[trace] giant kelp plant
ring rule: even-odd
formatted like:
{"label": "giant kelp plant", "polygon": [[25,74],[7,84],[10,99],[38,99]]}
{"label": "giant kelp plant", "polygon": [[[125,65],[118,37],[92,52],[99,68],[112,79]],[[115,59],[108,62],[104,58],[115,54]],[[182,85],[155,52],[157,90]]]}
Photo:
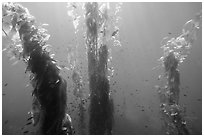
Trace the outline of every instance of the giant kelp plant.
{"label": "giant kelp plant", "polygon": [[[110,10],[109,3],[99,3],[93,2],[95,3],[68,3],[68,7],[71,9],[68,11],[68,15],[72,17],[75,30],[75,34],[79,31],[78,27],[81,17],[83,17],[85,23],[86,29],[85,38],[87,51],[88,65],[89,87],[90,91],[89,122],[89,134],[112,134],[113,118],[113,101],[111,98],[111,94],[108,76],[108,68],[109,50],[108,45],[112,45],[110,43],[111,38],[113,41],[113,45],[120,45],[120,42],[116,39],[119,29],[116,24],[117,24],[118,19],[116,15],[120,8],[120,4],[116,6],[115,12],[113,14],[112,18],[109,16],[111,15]],[[78,7],[82,7],[80,11],[76,11],[80,8]],[[78,14],[81,12],[82,16]],[[112,28],[114,33],[109,33],[112,32]]]}
{"label": "giant kelp plant", "polygon": [[166,132],[166,134],[178,134],[183,135],[190,134],[190,133],[186,125],[186,122],[180,105],[179,104],[180,82],[180,74],[178,68],[178,67],[185,59],[189,53],[189,50],[193,43],[196,38],[197,32],[198,31],[200,27],[201,13],[200,13],[196,15],[195,19],[193,19],[187,22],[186,23],[183,28],[182,33],[181,35],[176,38],[174,38],[168,39],[166,36],[162,42],[162,46],[164,53],[160,60],[162,62],[164,69],[165,73],[165,77],[167,80],[167,84],[162,88],[160,88],[159,92],[161,104],[160,106],[163,119],[164,119],[164,125]]}
{"label": "giant kelp plant", "polygon": [[11,38],[12,44],[5,49],[10,53],[14,53],[16,57],[24,61],[27,65],[26,71],[29,71],[31,73],[30,78],[33,88],[34,89],[32,93],[33,99],[33,110],[31,111],[31,115],[33,122],[34,126],[39,124],[39,134],[72,134],[72,130],[71,121],[69,116],[66,112],[66,105],[67,99],[66,90],[67,84],[65,80],[59,74],[60,70],[52,56],[49,49],[50,45],[46,44],[46,41],[50,38],[46,31],[42,26],[37,26],[35,19],[28,11],[27,9],[20,5],[15,3],[3,3],[2,8],[2,17],[3,25],[8,23],[11,29],[8,33],[4,31],[7,37]]}
{"label": "giant kelp plant", "polygon": [[90,114],[89,129],[89,133],[92,134],[111,134],[112,129],[113,111],[113,105],[110,98],[109,93],[110,92],[109,88],[109,81],[108,81],[106,73],[107,69],[107,62],[108,50],[106,45],[98,45],[98,29],[100,24],[99,19],[99,13],[98,4],[96,3],[86,3],[85,7],[86,9],[86,18],[87,32],[87,36],[88,56],[88,69],[90,85],[89,84],[90,90]]}

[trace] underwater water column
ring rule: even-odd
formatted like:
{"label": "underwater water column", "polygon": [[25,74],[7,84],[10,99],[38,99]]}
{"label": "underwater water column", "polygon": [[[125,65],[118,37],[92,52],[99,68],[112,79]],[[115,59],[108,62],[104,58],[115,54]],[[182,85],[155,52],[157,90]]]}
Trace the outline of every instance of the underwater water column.
{"label": "underwater water column", "polygon": [[27,65],[26,71],[28,71],[31,73],[30,77],[31,83],[34,89],[32,93],[33,99],[33,109],[31,112],[32,121],[34,126],[39,124],[39,129],[38,134],[72,134],[72,130],[71,121],[69,116],[66,112],[66,107],[67,97],[66,90],[67,84],[65,80],[59,74],[60,70],[52,56],[48,48],[50,45],[46,44],[46,42],[49,38],[49,34],[46,34],[46,30],[40,26],[39,27],[36,25],[35,18],[29,13],[27,9],[20,5],[15,3],[3,3],[2,7],[3,11],[2,19],[9,17],[10,19],[10,23],[12,28],[10,32],[13,43],[8,49],[8,50],[12,49],[20,54],[16,55],[17,56],[24,61]]}
{"label": "underwater water column", "polygon": [[98,3],[93,2],[95,3],[86,3],[85,5],[86,13],[85,17],[87,29],[86,39],[88,60],[88,73],[89,77],[90,99],[90,105],[89,132],[91,134],[111,134],[112,128],[112,124],[113,116],[112,112],[113,104],[109,97],[109,92],[110,87],[108,79],[106,74],[107,70],[107,64],[108,52],[107,45],[101,44],[103,45],[98,45],[99,21],[99,14]]}
{"label": "underwater water column", "polygon": [[167,79],[167,83],[163,89],[159,91],[161,104],[160,106],[165,126],[166,134],[173,134],[186,135],[190,134],[189,130],[188,130],[181,106],[179,104],[180,82],[180,73],[178,67],[186,58],[189,53],[189,50],[191,47],[196,38],[197,33],[200,27],[201,13],[198,13],[195,18],[185,23],[182,32],[182,34],[176,38],[172,38],[168,40],[167,36],[163,39],[166,41],[162,46],[164,53],[163,57],[161,57],[161,60],[164,68],[165,74],[165,78]]}

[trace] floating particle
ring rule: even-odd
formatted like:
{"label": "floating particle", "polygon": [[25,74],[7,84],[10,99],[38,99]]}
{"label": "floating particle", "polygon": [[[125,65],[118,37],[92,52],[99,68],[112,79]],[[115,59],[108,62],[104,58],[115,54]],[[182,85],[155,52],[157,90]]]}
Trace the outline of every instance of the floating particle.
{"label": "floating particle", "polygon": [[145,129],[146,128],[149,126],[145,125]]}

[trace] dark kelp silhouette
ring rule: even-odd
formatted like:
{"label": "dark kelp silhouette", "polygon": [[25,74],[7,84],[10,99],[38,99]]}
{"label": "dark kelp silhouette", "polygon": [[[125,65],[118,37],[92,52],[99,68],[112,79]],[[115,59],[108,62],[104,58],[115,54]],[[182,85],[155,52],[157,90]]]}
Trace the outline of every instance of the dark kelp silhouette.
{"label": "dark kelp silhouette", "polygon": [[185,135],[190,134],[189,130],[187,128],[185,119],[181,108],[179,105],[180,82],[180,74],[178,69],[178,65],[182,63],[185,59],[186,58],[190,48],[196,38],[197,31],[198,31],[200,27],[201,13],[200,13],[198,14],[197,14],[196,18],[189,21],[184,25],[182,33],[179,37],[168,40],[167,37],[163,39],[167,41],[162,44],[162,46],[164,53],[163,58],[162,56],[160,60],[161,60],[164,67],[165,73],[165,75],[167,79],[167,84],[164,88],[160,88],[159,92],[161,104],[160,106],[163,119],[164,119],[164,123],[166,132],[166,134],[174,134]]}
{"label": "dark kelp silhouette", "polygon": [[50,46],[45,42],[48,40],[49,36],[44,28],[37,26],[35,22],[35,18],[29,14],[28,10],[20,5],[15,3],[3,3],[2,9],[4,14],[3,18],[7,16],[11,17],[11,22],[13,33],[18,34],[22,45],[22,50],[19,55],[24,61],[28,65],[26,70],[32,72],[31,78],[31,82],[34,89],[32,93],[33,98],[33,110],[31,113],[33,116],[34,125],[40,124],[39,134],[72,134],[72,130],[71,121],[69,116],[66,112],[66,107],[67,97],[66,90],[67,84],[65,80],[59,74],[60,70],[58,66],[56,65],[56,61],[52,58],[47,47]]}
{"label": "dark kelp silhouette", "polygon": [[88,71],[89,77],[90,99],[90,112],[89,129],[89,133],[92,134],[111,134],[112,130],[113,114],[113,102],[110,97],[109,95],[110,91],[110,87],[109,82],[107,78],[107,66],[108,52],[107,45],[103,44],[99,47],[98,41],[98,37],[99,29],[98,31],[100,21],[99,20],[100,15],[98,7],[98,3],[93,2],[95,3],[86,3],[85,6],[86,13],[85,17],[87,29],[86,38],[86,42],[88,50],[87,52],[88,58]]}

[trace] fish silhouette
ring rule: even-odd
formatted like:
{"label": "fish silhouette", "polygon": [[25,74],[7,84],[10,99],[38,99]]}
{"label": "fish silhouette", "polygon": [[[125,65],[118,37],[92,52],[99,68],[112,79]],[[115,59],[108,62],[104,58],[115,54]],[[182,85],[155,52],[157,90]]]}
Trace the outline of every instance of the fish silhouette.
{"label": "fish silhouette", "polygon": [[8,123],[8,120],[7,120],[3,123],[6,124]]}
{"label": "fish silhouette", "polygon": [[26,120],[28,121],[32,119],[34,117],[30,117]]}
{"label": "fish silhouette", "polygon": [[29,132],[30,131],[25,131],[23,132],[24,134]]}
{"label": "fish silhouette", "polygon": [[117,34],[119,30],[118,29],[116,30],[112,33],[112,37],[116,35]]}
{"label": "fish silhouette", "polygon": [[29,125],[33,123],[31,122],[30,122],[25,125]]}

